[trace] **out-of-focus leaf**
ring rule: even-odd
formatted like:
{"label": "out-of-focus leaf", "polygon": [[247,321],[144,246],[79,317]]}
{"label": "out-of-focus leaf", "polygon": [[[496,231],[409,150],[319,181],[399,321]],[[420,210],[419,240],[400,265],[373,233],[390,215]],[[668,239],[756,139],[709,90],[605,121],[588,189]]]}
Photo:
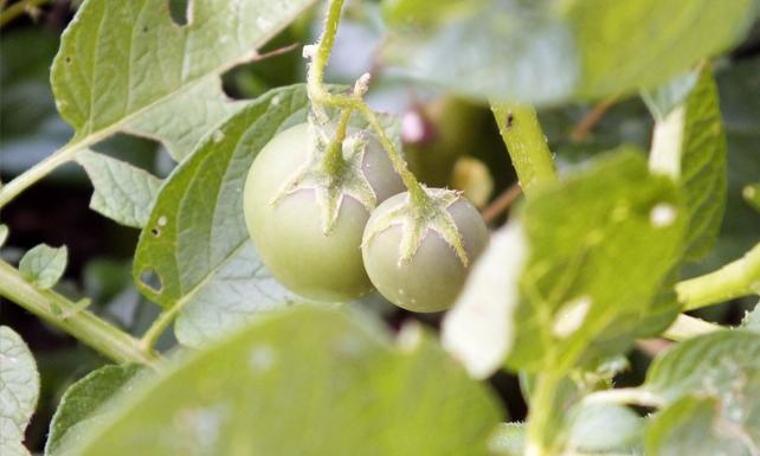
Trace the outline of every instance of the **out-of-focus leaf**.
{"label": "out-of-focus leaf", "polygon": [[630,151],[620,151],[538,194],[526,204],[521,219],[528,244],[529,257],[520,282],[521,300],[514,313],[515,335],[508,361],[511,367],[535,372],[544,369],[563,369],[558,360],[566,364],[585,363],[619,353],[642,333],[646,319],[676,305],[674,301],[656,299],[671,270],[680,260],[686,217],[680,196],[669,178],[650,174],[641,155]]}
{"label": "out-of-focus leaf", "polygon": [[501,423],[492,436],[489,443],[489,450],[492,455],[507,456],[520,456],[524,454],[525,427],[524,423]]}
{"label": "out-of-focus leaf", "polygon": [[194,453],[211,454],[442,454],[485,454],[489,435],[503,414],[485,386],[467,377],[466,373],[419,331],[403,332],[399,347],[392,346],[380,334],[342,313],[300,306],[293,311],[263,320],[211,347],[190,356],[136,387],[130,396],[121,396],[112,416],[94,426],[76,443],[63,439],[69,454],[94,455],[153,455]]}
{"label": "out-of-focus leaf", "polygon": [[743,195],[748,204],[760,212],[760,183],[750,185],[746,186],[743,191]]}
{"label": "out-of-focus leaf", "polygon": [[442,14],[427,2],[416,0],[393,0],[387,8],[393,34],[386,51],[389,58],[402,64],[411,75],[467,94],[490,99],[496,98],[538,103],[554,103],[574,98],[590,98],[629,93],[641,88],[652,88],[687,70],[701,59],[723,51],[743,37],[754,19],[756,6],[752,0],[732,0],[718,3],[711,0],[693,1],[685,4],[679,0],[631,0],[623,4],[604,0],[571,1],[561,0],[483,0],[455,6],[447,3]]}
{"label": "out-of-focus leaf", "polygon": [[[679,182],[686,196],[686,206],[688,210],[688,231],[685,249],[686,259],[697,260],[708,254],[714,245],[723,219],[726,197],[726,141],[722,123],[717,89],[710,66],[701,69],[693,88],[683,102],[671,109],[667,115],[656,122],[649,164],[653,170],[669,175]],[[653,112],[658,117],[665,109],[661,107]]]}
{"label": "out-of-focus leaf", "polygon": [[752,438],[740,429],[733,428],[732,423],[722,414],[720,401],[712,397],[685,396],[655,416],[649,425],[646,440],[646,453],[667,456],[679,456],[684,454],[705,455],[752,455],[753,442],[750,447],[745,444],[747,438]]}

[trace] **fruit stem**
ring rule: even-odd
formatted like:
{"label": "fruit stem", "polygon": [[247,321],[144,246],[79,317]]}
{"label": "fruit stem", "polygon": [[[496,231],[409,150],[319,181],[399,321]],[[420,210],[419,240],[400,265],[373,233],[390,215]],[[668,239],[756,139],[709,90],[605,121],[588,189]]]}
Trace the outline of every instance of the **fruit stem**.
{"label": "fruit stem", "polygon": [[[343,143],[346,137],[349,120],[353,110],[349,107],[342,110],[333,136],[328,143],[324,156],[322,159],[322,164],[327,172],[331,176],[340,176],[345,166],[345,159],[343,155]],[[316,128],[320,128],[317,124]]]}
{"label": "fruit stem", "polygon": [[539,123],[535,109],[531,106],[508,103],[501,103],[491,102],[491,108],[498,125],[499,131],[506,146],[513,165],[517,173],[520,185],[529,199],[533,193],[535,188],[545,183],[555,181],[557,177],[551,151],[548,146],[546,138]]}
{"label": "fruit stem", "polygon": [[324,71],[330,57],[340,21],[342,7],[345,0],[330,0],[328,6],[323,33],[315,46],[309,46],[304,49],[304,55],[312,60],[307,77],[307,89],[309,98],[318,123],[326,123],[327,117],[325,106],[344,108],[342,115],[351,116],[345,112],[357,110],[364,118],[377,135],[379,140],[390,160],[394,169],[400,176],[411,197],[411,202],[413,206],[423,210],[429,205],[429,197],[424,188],[409,169],[406,162],[394,144],[389,138],[379,121],[376,115],[363,101],[363,95],[367,88],[369,75],[364,75],[358,80],[352,94],[348,95],[340,94],[332,94],[324,87]]}
{"label": "fruit stem", "polygon": [[56,327],[66,332],[85,344],[114,361],[120,363],[137,363],[145,365],[154,365],[160,360],[160,356],[151,349],[141,346],[140,341],[89,311],[81,309],[78,305],[52,290],[42,290],[27,282],[18,270],[4,261],[0,261],[0,295],[12,301]]}

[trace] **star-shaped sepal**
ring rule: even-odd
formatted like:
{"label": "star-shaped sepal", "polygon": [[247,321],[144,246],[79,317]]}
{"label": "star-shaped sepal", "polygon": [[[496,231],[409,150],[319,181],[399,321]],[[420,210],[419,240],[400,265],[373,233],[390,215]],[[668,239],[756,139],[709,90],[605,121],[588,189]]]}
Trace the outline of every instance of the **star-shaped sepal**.
{"label": "star-shaped sepal", "polygon": [[468,267],[469,261],[468,256],[463,244],[462,236],[448,208],[462,197],[461,192],[447,189],[421,187],[426,195],[425,202],[414,204],[407,193],[406,198],[400,200],[381,217],[373,221],[366,229],[363,241],[364,245],[369,242],[380,233],[394,226],[401,226],[402,232],[399,260],[399,264],[408,263],[418,250],[429,230],[438,233],[445,242],[452,248],[464,267]]}
{"label": "star-shaped sepal", "polygon": [[345,198],[352,197],[370,212],[377,206],[377,197],[363,170],[363,164],[368,142],[365,131],[349,132],[342,144],[343,163],[339,170],[328,170],[323,159],[334,134],[334,126],[319,123],[311,116],[309,124],[309,158],[301,168],[280,188],[271,204],[277,204],[284,198],[300,190],[313,190],[318,204],[321,210],[322,227],[325,234],[329,234],[335,225]]}

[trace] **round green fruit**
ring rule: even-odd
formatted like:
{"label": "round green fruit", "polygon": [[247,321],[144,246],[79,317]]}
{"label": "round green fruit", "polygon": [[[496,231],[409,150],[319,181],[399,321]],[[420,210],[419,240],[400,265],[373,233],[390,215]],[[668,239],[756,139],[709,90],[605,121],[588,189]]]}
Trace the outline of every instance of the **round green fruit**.
{"label": "round green fruit", "polygon": [[[315,157],[313,136],[308,123],[303,123],[292,127],[276,135],[261,151],[250,168],[244,189],[244,212],[248,230],[262,261],[276,279],[292,291],[306,298],[322,301],[345,301],[357,298],[373,288],[363,266],[360,247],[363,231],[372,208],[340,190],[337,197],[337,214],[327,230],[325,223],[325,195],[329,193],[319,179],[309,180],[303,177],[315,169],[319,172],[319,159]],[[363,133],[366,143],[357,157],[355,172],[362,174],[371,189],[377,203],[403,190],[403,186],[381,147],[370,135]],[[349,135],[358,133],[350,130]]]}
{"label": "round green fruit", "polygon": [[[372,283],[385,298],[398,306],[411,311],[426,313],[446,310],[453,305],[463,286],[472,264],[486,247],[489,235],[486,225],[475,207],[464,198],[449,191],[437,190],[450,196],[448,202],[440,205],[439,210],[447,212],[450,217],[444,217],[451,227],[447,236],[446,224],[441,222],[441,217],[431,217],[429,221],[422,217],[416,217],[407,193],[398,194],[383,202],[372,214],[366,228],[362,247],[364,264]],[[451,241],[451,230],[466,253],[466,262],[460,257]],[[420,237],[416,239],[415,228]]]}

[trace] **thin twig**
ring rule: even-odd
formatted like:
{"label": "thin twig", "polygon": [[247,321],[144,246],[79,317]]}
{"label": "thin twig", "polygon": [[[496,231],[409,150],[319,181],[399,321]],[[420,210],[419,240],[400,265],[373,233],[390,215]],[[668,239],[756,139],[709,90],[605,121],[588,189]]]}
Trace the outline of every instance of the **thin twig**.
{"label": "thin twig", "polygon": [[500,215],[506,211],[517,199],[522,194],[522,190],[519,184],[515,183],[506,189],[484,209],[482,210],[481,215],[486,223],[491,223]]}
{"label": "thin twig", "polygon": [[22,0],[9,6],[0,13],[0,27],[3,27],[25,13],[30,13],[40,6],[52,0]]}
{"label": "thin twig", "polygon": [[609,109],[617,103],[619,96],[614,96],[600,102],[579,121],[570,134],[570,139],[574,142],[580,142],[587,138],[596,125],[600,122]]}
{"label": "thin twig", "polygon": [[274,57],[285,54],[301,47],[301,43],[297,42],[290,44],[261,54],[257,54],[251,61],[254,62],[258,62]]}

